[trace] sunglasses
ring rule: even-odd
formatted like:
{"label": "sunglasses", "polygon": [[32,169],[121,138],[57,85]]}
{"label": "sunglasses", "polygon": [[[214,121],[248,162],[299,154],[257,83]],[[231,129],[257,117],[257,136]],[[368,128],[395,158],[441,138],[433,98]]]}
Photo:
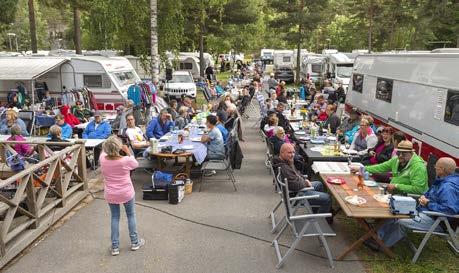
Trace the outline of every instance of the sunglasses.
{"label": "sunglasses", "polygon": [[398,156],[410,153],[411,152],[401,151],[397,151],[396,154]]}

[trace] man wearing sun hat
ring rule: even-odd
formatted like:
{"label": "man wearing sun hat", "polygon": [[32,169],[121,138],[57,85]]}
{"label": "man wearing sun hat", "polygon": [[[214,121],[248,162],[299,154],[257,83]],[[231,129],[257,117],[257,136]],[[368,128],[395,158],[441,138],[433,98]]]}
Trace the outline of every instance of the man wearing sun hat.
{"label": "man wearing sun hat", "polygon": [[387,187],[388,191],[392,193],[399,193],[422,194],[428,189],[428,179],[426,165],[424,160],[414,152],[413,145],[410,141],[405,140],[399,143],[396,149],[397,156],[385,162],[375,165],[365,166],[365,170],[372,174],[392,172],[392,176],[390,183]]}

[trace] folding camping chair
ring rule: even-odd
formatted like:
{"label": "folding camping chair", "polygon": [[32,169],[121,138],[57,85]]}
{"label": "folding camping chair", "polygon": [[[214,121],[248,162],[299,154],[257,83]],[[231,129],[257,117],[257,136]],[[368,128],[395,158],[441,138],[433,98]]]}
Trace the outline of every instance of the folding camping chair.
{"label": "folding camping chair", "polygon": [[[213,170],[217,172],[222,171],[226,171],[229,179],[232,183],[235,191],[237,191],[236,180],[233,171],[231,157],[232,159],[232,148],[237,140],[235,136],[232,131],[228,137],[227,144],[227,148],[225,152],[225,158],[221,160],[212,160],[206,161],[202,164],[201,171],[201,175],[199,191],[201,191],[204,180],[204,172]],[[219,179],[211,179],[215,181]],[[223,181],[227,181],[226,179]]]}
{"label": "folding camping chair", "polygon": [[[449,215],[437,212],[429,211],[424,211],[422,212],[431,217],[436,219],[434,223],[429,230],[413,230],[412,233],[421,233],[425,235],[419,246],[416,248],[412,242],[407,240],[411,248],[415,253],[414,257],[412,259],[412,264],[416,263],[423,249],[428,241],[432,235],[436,235],[446,239],[448,243],[455,252],[459,255],[459,226],[456,227],[454,231],[450,224],[449,220],[459,220],[459,215]],[[439,225],[443,227],[443,231],[434,231]]]}
{"label": "folding camping chair", "polygon": [[[274,170],[274,169],[271,162],[270,164],[270,168],[273,178],[273,183],[275,186],[275,190],[276,192],[279,196],[280,197],[278,202],[272,211],[271,211],[269,216],[271,220],[272,226],[271,234],[272,233],[276,233],[279,227],[285,220],[285,218],[283,218],[279,221],[276,220],[276,212],[279,208],[283,202],[282,194],[280,184],[279,186],[279,181],[281,181],[280,168],[278,168],[277,174]],[[301,189],[298,193],[297,196],[299,196],[300,192],[308,191],[309,190],[313,190],[313,188],[311,187]],[[301,203],[297,202],[291,205],[296,209],[296,205],[301,205]],[[318,206],[310,206],[306,208],[312,208]],[[307,178],[306,174],[304,177]]]}
{"label": "folding camping chair", "polygon": [[[319,197],[314,195],[308,196],[302,196],[290,197],[287,179],[285,179],[283,183],[278,181],[281,190],[283,202],[286,212],[285,221],[279,233],[277,234],[272,243],[274,246],[278,262],[275,268],[279,269],[285,262],[288,257],[295,249],[303,237],[318,237],[321,243],[324,248],[331,268],[334,268],[333,258],[329,247],[325,237],[332,236],[336,236],[336,234],[327,222],[325,217],[332,217],[331,213],[314,214],[307,200]],[[293,232],[294,239],[290,247],[283,257],[281,253],[278,240],[287,228],[290,226]],[[294,206],[297,202],[301,202],[305,209],[305,214],[298,214],[298,206]]]}
{"label": "folding camping chair", "polygon": [[260,125],[260,124],[263,119],[263,118],[267,116],[267,112],[268,110],[264,102],[262,101],[258,101],[259,103],[259,111],[260,109],[259,117],[256,121],[252,126],[252,128],[254,128]]}

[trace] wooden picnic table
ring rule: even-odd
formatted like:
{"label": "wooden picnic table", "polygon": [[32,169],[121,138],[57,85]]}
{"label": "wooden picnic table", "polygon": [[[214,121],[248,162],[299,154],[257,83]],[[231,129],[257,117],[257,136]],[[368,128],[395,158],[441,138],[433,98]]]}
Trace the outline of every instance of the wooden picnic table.
{"label": "wooden picnic table", "polygon": [[178,158],[185,158],[184,168],[184,172],[190,177],[191,173],[191,167],[193,154],[192,152],[174,153],[164,153],[158,152],[160,153],[150,153],[150,155],[156,157],[158,162],[158,169],[161,170],[164,168],[164,160],[169,159],[174,159],[177,164],[178,162]]}
{"label": "wooden picnic table", "polygon": [[[391,258],[395,258],[395,254],[388,248],[384,244],[377,234],[377,230],[383,225],[386,220],[391,219],[410,218],[406,215],[395,215],[390,212],[388,204],[379,202],[372,196],[379,193],[379,187],[370,187],[364,186],[363,190],[356,191],[358,179],[357,175],[351,174],[342,175],[320,174],[320,175],[329,191],[341,208],[347,217],[355,219],[367,232],[345,250],[342,254],[337,257],[337,260],[342,260],[352,251],[360,247],[363,242],[370,238],[374,239],[385,253]],[[346,196],[357,195],[366,199],[366,203],[359,206],[348,203],[345,199]],[[331,184],[326,182],[328,177],[341,177],[347,182],[342,185]],[[368,220],[374,220],[373,224]]]}

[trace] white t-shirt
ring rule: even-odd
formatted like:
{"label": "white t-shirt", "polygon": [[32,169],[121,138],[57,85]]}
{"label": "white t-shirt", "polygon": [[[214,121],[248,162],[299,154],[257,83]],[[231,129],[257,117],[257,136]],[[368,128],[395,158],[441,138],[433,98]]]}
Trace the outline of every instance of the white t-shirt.
{"label": "white t-shirt", "polygon": [[126,135],[129,139],[130,141],[134,143],[134,144],[139,143],[146,141],[146,140],[141,129],[138,127],[134,127],[136,128],[127,128],[126,131]]}

